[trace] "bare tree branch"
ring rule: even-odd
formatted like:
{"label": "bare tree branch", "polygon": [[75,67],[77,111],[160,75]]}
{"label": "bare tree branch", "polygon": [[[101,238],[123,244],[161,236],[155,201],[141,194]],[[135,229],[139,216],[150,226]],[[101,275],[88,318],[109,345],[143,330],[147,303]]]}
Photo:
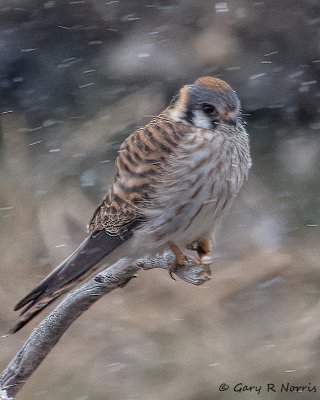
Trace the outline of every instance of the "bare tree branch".
{"label": "bare tree branch", "polygon": [[[121,260],[97,275],[82,286],[71,293],[54,309],[50,315],[39,324],[15,356],[11,362],[0,375],[0,400],[13,400],[25,383],[70,326],[77,318],[93,304],[103,296],[115,289],[126,285],[131,279],[135,277],[139,269],[147,269],[160,268],[169,270],[175,264],[175,257],[172,252],[167,251],[161,255],[152,257],[146,257],[133,264],[126,259]],[[210,268],[207,266],[192,265],[191,258],[188,266],[180,267],[176,269],[175,274],[181,279],[187,282],[195,285],[199,285],[210,279]]]}

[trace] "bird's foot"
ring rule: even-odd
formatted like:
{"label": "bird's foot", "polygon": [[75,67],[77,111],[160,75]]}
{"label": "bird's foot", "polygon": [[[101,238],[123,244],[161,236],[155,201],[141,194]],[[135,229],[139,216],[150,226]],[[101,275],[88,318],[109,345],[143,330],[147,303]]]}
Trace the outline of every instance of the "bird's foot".
{"label": "bird's foot", "polygon": [[183,253],[174,243],[170,243],[169,246],[171,250],[174,254],[175,256],[175,260],[172,264],[169,269],[169,273],[170,277],[174,280],[176,280],[173,275],[178,268],[182,268],[186,266],[195,265],[202,265],[203,263],[200,257],[196,256],[188,256]]}
{"label": "bird's foot", "polygon": [[187,246],[188,249],[193,250],[197,252],[200,260],[200,264],[205,265],[211,265],[213,262],[213,242],[211,238],[206,237],[204,238],[191,243]]}

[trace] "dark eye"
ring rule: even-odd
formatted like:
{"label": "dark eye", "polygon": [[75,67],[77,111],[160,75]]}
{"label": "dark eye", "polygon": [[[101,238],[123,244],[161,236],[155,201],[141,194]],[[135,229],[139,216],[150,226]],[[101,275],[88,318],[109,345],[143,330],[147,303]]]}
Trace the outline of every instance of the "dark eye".
{"label": "dark eye", "polygon": [[210,104],[206,104],[206,103],[202,105],[203,112],[204,111],[207,115],[211,115],[215,113],[216,112],[216,108],[212,105]]}

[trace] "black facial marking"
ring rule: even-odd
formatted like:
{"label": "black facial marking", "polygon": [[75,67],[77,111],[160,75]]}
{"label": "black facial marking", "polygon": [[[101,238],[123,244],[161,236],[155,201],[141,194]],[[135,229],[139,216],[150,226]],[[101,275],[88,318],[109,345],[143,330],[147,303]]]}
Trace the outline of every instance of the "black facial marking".
{"label": "black facial marking", "polygon": [[189,89],[190,96],[189,103],[189,108],[194,109],[201,108],[205,105],[223,104],[229,109],[235,109],[239,108],[239,102],[238,98],[236,94],[232,89],[228,90],[210,90],[202,87],[191,85]]}
{"label": "black facial marking", "polygon": [[193,119],[194,116],[192,111],[189,109],[191,108],[189,108],[186,113],[186,120],[190,123],[192,123]]}
{"label": "black facial marking", "polygon": [[179,97],[179,93],[175,95],[174,95],[169,105],[169,107],[173,107],[178,101],[180,96]]}
{"label": "black facial marking", "polygon": [[216,108],[211,104],[206,103],[202,104],[202,110],[208,115],[212,115],[216,112]]}

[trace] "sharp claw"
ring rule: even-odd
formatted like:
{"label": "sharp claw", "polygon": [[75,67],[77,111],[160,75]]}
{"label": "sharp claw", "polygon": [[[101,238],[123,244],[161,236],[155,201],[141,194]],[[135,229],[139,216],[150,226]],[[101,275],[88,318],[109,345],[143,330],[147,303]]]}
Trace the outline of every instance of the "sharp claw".
{"label": "sharp claw", "polygon": [[176,280],[173,275],[173,272],[171,271],[169,271],[169,274],[172,279],[176,281]]}

